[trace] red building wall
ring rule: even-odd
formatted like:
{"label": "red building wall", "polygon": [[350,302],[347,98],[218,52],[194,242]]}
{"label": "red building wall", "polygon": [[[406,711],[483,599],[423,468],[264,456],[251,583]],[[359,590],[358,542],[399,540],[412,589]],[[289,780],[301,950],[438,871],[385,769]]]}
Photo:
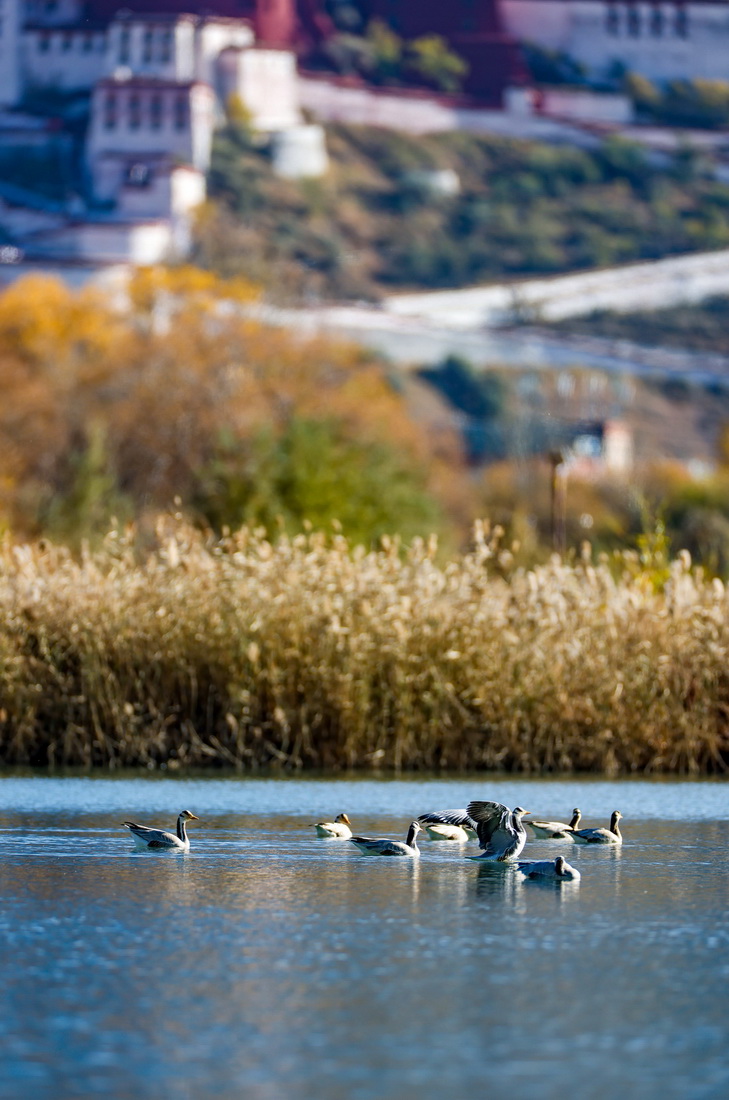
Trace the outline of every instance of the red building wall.
{"label": "red building wall", "polygon": [[466,89],[490,102],[498,103],[505,87],[527,83],[526,69],[518,44],[504,33],[496,0],[389,0],[366,0],[369,18],[379,18],[407,39],[433,34],[441,35],[470,65]]}

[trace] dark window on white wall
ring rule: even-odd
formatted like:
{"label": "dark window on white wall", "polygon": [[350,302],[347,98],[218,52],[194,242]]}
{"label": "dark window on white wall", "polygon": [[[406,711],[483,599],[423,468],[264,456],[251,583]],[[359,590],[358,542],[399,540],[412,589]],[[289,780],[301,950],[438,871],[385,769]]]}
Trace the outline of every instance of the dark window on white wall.
{"label": "dark window on white wall", "polygon": [[108,93],[105,98],[104,103],[104,127],[107,129],[115,129],[117,122],[117,105],[116,96],[112,93]]}
{"label": "dark window on white wall", "polygon": [[175,100],[174,117],[175,128],[179,130],[184,130],[188,124],[188,105],[186,97],[182,96],[177,96]]}
{"label": "dark window on white wall", "polygon": [[162,97],[159,93],[155,93],[152,97],[150,103],[150,122],[152,129],[160,129],[162,125],[163,109]]}

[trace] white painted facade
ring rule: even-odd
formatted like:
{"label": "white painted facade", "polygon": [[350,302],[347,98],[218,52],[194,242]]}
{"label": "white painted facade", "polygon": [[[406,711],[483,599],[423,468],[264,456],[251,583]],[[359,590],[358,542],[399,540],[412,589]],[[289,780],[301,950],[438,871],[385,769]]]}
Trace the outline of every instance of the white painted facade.
{"label": "white painted facade", "polygon": [[25,29],[22,36],[21,62],[24,91],[50,90],[62,92],[82,92],[90,89],[103,73],[106,49],[106,35],[104,31],[88,31],[80,28],[62,29],[55,27],[34,27]]}
{"label": "white painted facade", "polygon": [[[42,200],[25,214],[14,198],[0,207],[0,223],[26,251],[81,260],[156,262],[189,250],[191,213],[204,199],[214,126],[224,117],[226,98],[234,92],[245,102],[256,130],[279,133],[300,123],[296,58],[287,50],[257,49],[249,21],[211,16],[136,14],[122,8],[108,25],[92,25],[87,21],[84,0],[0,0],[0,153],[37,144],[37,130],[12,124],[25,118],[18,109],[25,95],[36,93],[90,94],[85,151],[87,215],[80,197],[52,217],[38,213]],[[327,165],[319,134],[315,159],[310,148],[307,164]]]}
{"label": "white painted facade", "polygon": [[168,218],[143,220],[99,219],[78,220],[45,235],[44,250],[48,255],[98,263],[114,263],[125,262],[142,265],[156,264],[172,257],[176,254],[174,228]]}
{"label": "white painted facade", "polygon": [[68,26],[82,23],[84,16],[84,0],[25,0],[21,0],[25,13],[24,20],[27,25],[62,26]]}
{"label": "white painted facade", "polygon": [[295,56],[290,51],[256,48],[250,49],[228,48],[221,53],[219,59],[220,86],[221,98],[225,103],[232,94],[238,96],[250,115],[255,127],[269,132],[282,130],[299,125],[301,121],[298,78]]}
{"label": "white painted facade", "polygon": [[173,218],[184,218],[205,199],[205,175],[189,166],[179,165],[165,156],[136,159],[117,154],[107,154],[100,157],[96,166],[95,183],[99,197],[115,203],[115,212],[122,217],[154,218],[169,215]]}
{"label": "white painted facade", "polygon": [[324,130],[319,124],[302,124],[279,132],[275,137],[273,145],[273,169],[278,176],[291,179],[306,178],[318,178],[325,174],[328,168],[328,160]]}
{"label": "white painted facade", "polygon": [[729,80],[729,3],[725,0],[683,3],[677,0],[512,0],[498,0],[506,31],[521,41],[534,43],[549,49],[561,51],[585,65],[591,78],[602,78],[614,71],[617,64],[659,82],[680,79]]}
{"label": "white painted facade", "polygon": [[0,0],[0,108],[15,105],[21,97],[21,77],[19,59],[21,36],[21,0]]}
{"label": "white painted facade", "polygon": [[133,76],[99,80],[93,91],[90,124],[87,141],[87,159],[92,175],[96,161],[109,152],[135,158],[164,154],[175,157],[201,171],[206,171],[209,165],[214,118],[214,94],[210,86],[202,83],[179,83]]}
{"label": "white painted facade", "polygon": [[[244,21],[229,19],[205,20],[200,26],[196,40],[196,79],[206,82],[213,87],[223,105],[226,98],[222,84],[222,60],[227,49],[244,50],[254,46],[255,41],[252,27]],[[275,89],[267,88],[268,95],[277,95]],[[295,61],[293,53],[288,55],[295,70]]]}
{"label": "white painted facade", "polygon": [[194,17],[184,15],[169,19],[150,17],[146,19],[121,13],[109,26],[104,75],[111,75],[117,71],[127,70],[137,76],[148,76],[170,81],[190,82],[196,78],[195,53],[196,21]]}
{"label": "white painted facade", "polygon": [[632,102],[626,95],[595,92],[589,89],[575,88],[546,88],[536,93],[532,91],[533,107],[552,117],[592,123],[604,123],[623,126],[632,122],[634,113]]}

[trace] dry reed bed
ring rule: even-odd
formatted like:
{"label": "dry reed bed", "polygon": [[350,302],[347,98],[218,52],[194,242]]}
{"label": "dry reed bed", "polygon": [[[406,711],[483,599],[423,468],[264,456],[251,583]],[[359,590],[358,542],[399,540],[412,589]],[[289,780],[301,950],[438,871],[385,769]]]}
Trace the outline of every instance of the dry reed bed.
{"label": "dry reed bed", "polygon": [[64,549],[45,546],[6,547],[0,559],[0,753],[3,761],[93,765],[201,765],[424,768],[698,772],[720,771],[729,763],[729,616],[725,587],[693,570],[685,554],[672,563],[664,584],[627,556],[619,562],[552,562],[528,572],[511,568],[508,557],[478,529],[473,552],[440,567],[432,543],[418,542],[405,554],[394,543],[377,552],[353,551],[342,538],[311,535],[272,543],[245,529],[218,544],[176,525],[160,532],[160,544],[142,563],[138,548],[115,532],[102,552],[76,560]]}

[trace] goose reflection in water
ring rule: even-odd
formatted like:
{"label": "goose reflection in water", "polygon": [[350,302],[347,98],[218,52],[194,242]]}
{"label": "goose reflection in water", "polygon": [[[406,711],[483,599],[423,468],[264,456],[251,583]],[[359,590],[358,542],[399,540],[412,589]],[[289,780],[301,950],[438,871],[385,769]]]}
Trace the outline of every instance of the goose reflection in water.
{"label": "goose reflection in water", "polygon": [[508,900],[510,904],[516,903],[521,896],[524,880],[515,863],[493,862],[486,861],[475,864],[478,873],[470,878],[476,895],[479,900],[487,898],[491,899]]}

